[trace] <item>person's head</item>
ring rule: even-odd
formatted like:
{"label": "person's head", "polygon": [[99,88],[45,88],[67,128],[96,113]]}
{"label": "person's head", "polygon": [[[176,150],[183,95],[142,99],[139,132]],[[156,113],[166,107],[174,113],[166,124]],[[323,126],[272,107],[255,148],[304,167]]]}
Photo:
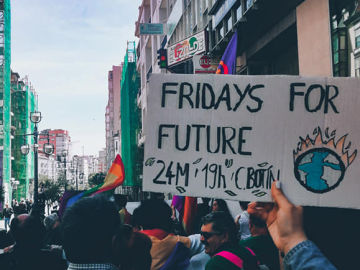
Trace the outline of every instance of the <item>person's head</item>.
{"label": "person's head", "polygon": [[226,212],[226,213],[230,214],[230,212],[228,208],[227,203],[226,204],[225,200],[221,199],[214,199],[212,206],[212,210],[213,212],[218,211]]}
{"label": "person's head", "polygon": [[164,193],[155,192],[151,192],[150,195],[150,199],[154,199],[163,200],[165,199],[165,197]]}
{"label": "person's head", "polygon": [[121,209],[125,207],[127,203],[127,197],[126,195],[116,194],[114,196],[114,200],[119,209]]}
{"label": "person's head", "polygon": [[5,208],[8,208],[8,204],[5,204]]}
{"label": "person's head", "polygon": [[239,201],[239,204],[242,210],[245,211],[246,211],[248,207],[249,201]]}
{"label": "person's head", "polygon": [[13,219],[10,226],[10,231],[13,238],[18,246],[26,247],[30,249],[40,249],[42,245],[45,231],[44,227],[41,223],[40,219],[34,216],[27,214],[21,214]]}
{"label": "person's head", "polygon": [[237,230],[236,225],[233,219],[230,215],[226,213],[221,211],[212,212],[205,216],[202,220],[202,224],[200,235],[201,233],[201,241],[205,246],[205,252],[211,256],[215,254],[219,247],[226,243],[232,243],[232,244],[237,242]]}
{"label": "person's head", "polygon": [[0,249],[3,249],[13,244],[14,243],[12,238],[10,234],[4,229],[0,229]]}
{"label": "person's head", "polygon": [[150,270],[152,260],[150,252],[152,243],[149,237],[145,234],[133,231],[130,225],[124,224],[119,230],[117,234],[113,240],[113,249],[114,263],[119,266],[123,270]]}
{"label": "person's head", "polygon": [[250,231],[252,236],[267,235],[268,233],[267,225],[265,221],[258,216],[254,214],[250,214],[252,215],[249,215],[249,223]]}
{"label": "person's head", "polygon": [[120,225],[120,218],[118,212],[114,203],[108,200],[103,196],[99,196],[89,197],[81,199],[65,211],[61,225],[63,246],[67,259],[73,263],[108,263],[112,261],[112,240],[117,232]]}
{"label": "person's head", "polygon": [[59,221],[58,215],[55,213],[54,213],[50,215],[46,217],[45,217],[44,221],[44,225],[47,231],[48,231],[54,228],[60,224]]}
{"label": "person's head", "polygon": [[212,198],[202,197],[202,201],[205,205],[209,205],[209,203],[211,199]]}
{"label": "person's head", "polygon": [[133,225],[146,230],[151,229],[161,229],[165,231],[170,232],[172,227],[172,222],[171,218],[172,212],[171,208],[165,201],[156,199],[151,199],[149,200],[145,200],[141,202],[140,206],[135,209],[133,213]]}

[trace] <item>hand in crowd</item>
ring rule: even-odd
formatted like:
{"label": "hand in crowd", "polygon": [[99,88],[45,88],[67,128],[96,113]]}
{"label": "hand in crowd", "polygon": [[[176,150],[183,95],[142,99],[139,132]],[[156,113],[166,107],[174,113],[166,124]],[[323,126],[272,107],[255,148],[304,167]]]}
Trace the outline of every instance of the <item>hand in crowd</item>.
{"label": "hand in crowd", "polygon": [[301,206],[296,206],[289,202],[281,190],[279,181],[272,183],[271,193],[275,203],[266,203],[254,202],[249,204],[248,209],[249,214],[259,215],[267,224],[269,233],[270,233],[275,244],[278,248],[281,251],[285,254],[299,243],[308,239],[307,238],[303,229],[303,210]]}

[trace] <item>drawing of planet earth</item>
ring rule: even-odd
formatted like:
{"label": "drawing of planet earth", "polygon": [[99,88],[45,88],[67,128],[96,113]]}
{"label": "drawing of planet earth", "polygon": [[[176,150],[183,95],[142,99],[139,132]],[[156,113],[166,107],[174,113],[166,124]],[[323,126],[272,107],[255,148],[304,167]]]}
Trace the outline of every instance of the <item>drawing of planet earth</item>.
{"label": "drawing of planet earth", "polygon": [[345,171],[345,167],[344,164],[340,158],[337,153],[327,148],[315,148],[317,149],[312,149],[302,154],[296,158],[294,166],[294,170],[295,176],[299,183],[306,188],[306,189],[315,193],[324,193],[329,191],[337,187],[343,179]]}

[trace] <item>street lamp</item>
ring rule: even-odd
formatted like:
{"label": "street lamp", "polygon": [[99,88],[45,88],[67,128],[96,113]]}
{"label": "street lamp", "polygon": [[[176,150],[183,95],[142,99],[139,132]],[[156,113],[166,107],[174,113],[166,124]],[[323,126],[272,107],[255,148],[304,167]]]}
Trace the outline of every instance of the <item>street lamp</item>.
{"label": "street lamp", "polygon": [[[30,113],[30,121],[35,124],[33,133],[23,135],[25,141],[25,136],[33,136],[34,140],[33,150],[34,152],[34,203],[38,203],[38,134],[39,136],[37,124],[42,120],[41,112],[36,111]],[[49,141],[49,133],[48,135],[48,141],[44,146],[43,150],[45,154],[49,155],[53,153],[54,149],[54,145],[52,145]],[[27,155],[29,153],[30,149],[30,145],[23,143],[25,144],[20,147],[21,152],[23,155]]]}
{"label": "street lamp", "polygon": [[64,178],[65,182],[64,189],[66,192],[67,188],[67,165],[66,158],[68,153],[66,149],[62,150],[61,154],[63,158],[64,166],[64,177],[65,179]]}
{"label": "street lamp", "polygon": [[23,155],[27,155],[28,154],[30,150],[30,146],[27,144],[25,144],[20,147],[21,152]]}

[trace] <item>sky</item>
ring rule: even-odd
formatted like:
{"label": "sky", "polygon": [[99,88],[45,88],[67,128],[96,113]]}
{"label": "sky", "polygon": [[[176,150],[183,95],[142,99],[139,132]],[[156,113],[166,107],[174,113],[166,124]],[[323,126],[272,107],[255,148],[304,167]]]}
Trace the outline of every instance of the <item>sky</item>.
{"label": "sky", "polygon": [[14,72],[18,72],[21,79],[27,75],[30,81],[38,95],[38,106],[43,118],[39,125],[39,129],[63,129],[68,130],[72,141],[73,154],[98,155],[98,151],[105,147],[105,109],[108,97],[107,84],[107,76],[113,65],[118,65],[123,61],[126,51],[127,41],[137,41],[135,34],[135,22],[138,17],[138,9],[142,0],[13,0],[11,4],[11,67]]}

